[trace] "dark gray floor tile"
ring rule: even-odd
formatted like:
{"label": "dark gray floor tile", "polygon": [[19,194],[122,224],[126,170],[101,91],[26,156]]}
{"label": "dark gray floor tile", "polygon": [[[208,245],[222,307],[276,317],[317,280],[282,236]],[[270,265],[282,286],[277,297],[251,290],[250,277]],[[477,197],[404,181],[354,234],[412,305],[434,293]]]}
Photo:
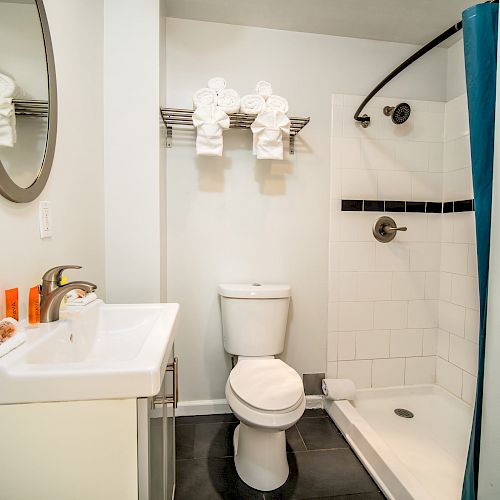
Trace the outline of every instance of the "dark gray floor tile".
{"label": "dark gray floor tile", "polygon": [[190,459],[194,457],[194,449],[195,425],[184,425],[182,426],[176,426],[175,435],[176,459]]}
{"label": "dark gray floor tile", "polygon": [[253,489],[241,481],[238,476],[235,468],[233,458],[228,458],[215,458],[205,459],[183,460],[177,462],[176,500],[216,500],[221,499],[234,500],[238,499],[245,500],[263,500],[263,493]]}
{"label": "dark gray floor tile", "polygon": [[308,500],[385,500],[386,498],[382,493],[378,492],[365,492],[357,494],[349,495],[344,495],[324,497],[307,499]]}
{"label": "dark gray floor tile", "polygon": [[233,446],[233,434],[238,422],[222,422],[218,423],[207,423],[191,425],[181,425],[176,428],[176,456],[178,460],[186,459],[216,457],[225,457],[234,455]]}
{"label": "dark gray floor tile", "polygon": [[306,409],[301,419],[306,418],[312,418],[323,417],[327,416],[327,413],[322,409]]}
{"label": "dark gray floor tile", "polygon": [[290,428],[286,430],[287,452],[288,453],[300,451],[306,451],[306,448],[302,439],[295,425]]}
{"label": "dark gray floor tile", "polygon": [[305,418],[298,421],[297,427],[308,450],[315,450],[341,448],[348,448],[348,445],[344,438],[329,417],[324,417],[322,418]]}
{"label": "dark gray floor tile", "polygon": [[239,422],[221,422],[223,423],[199,424],[195,425],[194,452],[194,458],[217,457],[234,456],[233,439],[234,430]]}
{"label": "dark gray floor tile", "polygon": [[288,480],[281,488],[264,494],[265,500],[274,500],[327,498],[332,496],[378,492],[378,488],[351,450],[343,449],[331,450],[311,451],[287,455],[290,467],[290,475]]}
{"label": "dark gray floor tile", "polygon": [[208,423],[229,422],[236,422],[237,419],[233,413],[229,413],[225,414],[202,415],[198,416],[190,416],[176,417],[176,426],[190,424]]}

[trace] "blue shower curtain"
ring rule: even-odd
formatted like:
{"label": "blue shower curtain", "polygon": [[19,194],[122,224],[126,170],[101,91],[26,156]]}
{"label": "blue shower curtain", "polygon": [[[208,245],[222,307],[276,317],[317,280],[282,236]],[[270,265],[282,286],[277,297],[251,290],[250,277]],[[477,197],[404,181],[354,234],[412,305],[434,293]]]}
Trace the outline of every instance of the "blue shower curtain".
{"label": "blue shower curtain", "polygon": [[493,165],[495,116],[498,24],[498,4],[482,3],[471,7],[463,12],[463,30],[471,148],[473,185],[474,191],[480,303],[480,321],[478,374],[475,406],[462,494],[462,500],[472,500],[477,498],[481,428],[485,347],[490,240]]}

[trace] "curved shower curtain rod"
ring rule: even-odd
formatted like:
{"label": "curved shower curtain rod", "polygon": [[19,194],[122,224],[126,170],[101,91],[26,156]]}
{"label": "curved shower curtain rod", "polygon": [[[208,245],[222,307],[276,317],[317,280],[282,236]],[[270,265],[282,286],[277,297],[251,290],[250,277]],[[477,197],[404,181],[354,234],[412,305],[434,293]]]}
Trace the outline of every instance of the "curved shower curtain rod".
{"label": "curved shower curtain rod", "polygon": [[[359,106],[354,115],[354,119],[358,122],[365,128],[369,126],[370,122],[370,116],[366,114],[359,116],[362,111],[370,100],[390,81],[410,65],[435,47],[462,29],[462,21],[460,21],[439,35],[430,42],[418,50],[390,73],[372,90]],[[499,0],[491,0],[484,3],[498,3]]]}

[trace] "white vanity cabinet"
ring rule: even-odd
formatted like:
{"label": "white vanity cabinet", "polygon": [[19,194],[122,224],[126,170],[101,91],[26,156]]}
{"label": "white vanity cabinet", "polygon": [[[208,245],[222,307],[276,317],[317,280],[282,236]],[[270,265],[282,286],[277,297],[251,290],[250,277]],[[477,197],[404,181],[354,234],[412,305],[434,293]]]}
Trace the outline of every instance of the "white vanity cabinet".
{"label": "white vanity cabinet", "polygon": [[175,484],[175,442],[176,362],[171,358],[159,393],[156,397],[43,403],[13,404],[0,405],[0,499],[15,500],[172,500]]}

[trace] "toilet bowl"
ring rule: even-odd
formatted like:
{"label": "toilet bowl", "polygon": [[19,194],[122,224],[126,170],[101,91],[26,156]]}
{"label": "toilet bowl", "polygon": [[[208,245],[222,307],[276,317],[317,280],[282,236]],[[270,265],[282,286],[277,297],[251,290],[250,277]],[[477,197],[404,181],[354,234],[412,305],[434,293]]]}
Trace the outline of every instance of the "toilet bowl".
{"label": "toilet bowl", "polygon": [[305,396],[301,378],[295,370],[274,356],[283,352],[291,291],[289,285],[266,285],[254,283],[250,284],[222,284],[218,286],[221,304],[224,347],[227,352],[237,357],[238,361],[229,376],[225,390],[227,402],[240,422],[234,433],[235,464],[239,477],[250,486],[261,491],[268,491],[278,488],[287,480],[289,469],[287,460],[285,431],[297,422],[305,410]]}
{"label": "toilet bowl", "polygon": [[280,360],[270,357],[244,358],[240,357],[227,382],[225,391],[228,404],[241,423],[235,430],[234,441],[236,470],[243,481],[254,488],[263,491],[268,491],[278,488],[287,480],[289,469],[286,454],[286,442],[285,431],[299,420],[305,409],[305,398],[303,386],[300,376],[290,367]]}

